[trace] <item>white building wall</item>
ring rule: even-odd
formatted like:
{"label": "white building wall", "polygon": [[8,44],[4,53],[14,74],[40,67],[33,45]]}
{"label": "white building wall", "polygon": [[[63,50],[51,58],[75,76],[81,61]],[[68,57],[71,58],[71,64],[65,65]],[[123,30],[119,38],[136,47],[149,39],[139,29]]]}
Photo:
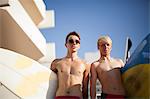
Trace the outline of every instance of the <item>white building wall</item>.
{"label": "white building wall", "polygon": [[0,48],[1,46],[2,34],[2,28],[1,26],[2,22],[1,24],[2,19],[1,10],[0,11]]}
{"label": "white building wall", "polygon": [[98,51],[96,52],[89,52],[85,53],[84,58],[86,61],[86,62],[90,64],[95,61],[99,59],[100,56]]}
{"label": "white building wall", "polygon": [[38,62],[43,65],[49,68],[52,61],[56,58],[55,47],[55,43],[47,43],[46,46],[46,55],[40,59],[39,60]]}
{"label": "white building wall", "polygon": [[2,33],[2,40],[3,38],[2,42],[1,40],[2,46],[0,47],[12,50],[29,57],[33,59],[37,60],[43,56],[46,52],[45,49],[46,45],[46,41],[44,37],[41,33],[40,31],[35,24],[31,18],[23,7],[18,0],[13,0],[9,1],[9,3],[10,6],[6,6],[0,7],[1,12],[3,21],[0,21]]}
{"label": "white building wall", "polygon": [[[44,0],[33,0],[40,13],[42,16],[43,17],[45,18],[45,15],[46,7],[44,3]],[[27,0],[29,1],[31,1],[31,0]],[[26,0],[24,0],[26,1],[28,1]]]}
{"label": "white building wall", "polygon": [[44,19],[45,15],[46,8],[43,0],[19,0],[19,1],[23,7],[30,17],[35,24],[37,25]]}
{"label": "white building wall", "polygon": [[12,92],[5,86],[0,83],[0,98],[3,99],[20,99],[20,97],[19,97]]}
{"label": "white building wall", "polygon": [[47,28],[51,28],[55,27],[55,16],[54,18],[55,14],[54,10],[47,10],[45,13],[46,17],[45,15],[44,21],[43,19],[38,25],[38,28],[42,29]]}
{"label": "white building wall", "polygon": [[[39,15],[41,12],[42,16],[44,16],[45,12],[45,6],[43,0],[0,0],[0,99],[50,99],[54,99],[54,93],[56,88],[55,86],[57,83],[57,79],[53,72],[49,69],[44,67],[36,61],[44,55],[46,56],[43,64],[46,64],[45,63],[49,65],[51,61],[55,58],[55,44],[48,44],[47,49],[47,56],[46,53],[46,41],[44,37],[37,26],[37,24],[43,20],[41,19],[45,19]],[[29,13],[32,9],[33,13]],[[41,6],[36,5],[40,3]],[[37,7],[41,10],[36,9]],[[33,2],[35,2],[36,6],[35,5]],[[29,2],[31,3],[26,3]],[[33,19],[31,18],[34,17]],[[8,49],[10,50],[5,50]]]}
{"label": "white building wall", "polygon": [[10,0],[0,0],[0,6],[3,6],[8,5],[8,1]]}
{"label": "white building wall", "polygon": [[[6,86],[9,92],[7,92],[3,94],[13,93],[18,96],[22,98],[20,99],[54,99],[55,89],[56,91],[57,78],[56,74],[55,74],[49,69],[43,66],[36,61],[32,59],[22,55],[6,49],[0,48],[0,83],[1,83]],[[5,98],[1,98],[1,96],[0,95],[0,99],[9,99],[7,97]],[[2,90],[4,89],[3,87]]]}

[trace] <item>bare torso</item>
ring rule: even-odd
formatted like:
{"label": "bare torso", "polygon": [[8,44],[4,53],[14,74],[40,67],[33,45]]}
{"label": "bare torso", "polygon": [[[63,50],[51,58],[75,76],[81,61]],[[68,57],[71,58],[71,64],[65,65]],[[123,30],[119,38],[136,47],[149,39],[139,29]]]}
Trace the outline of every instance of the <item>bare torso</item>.
{"label": "bare torso", "polygon": [[55,65],[55,69],[57,70],[58,82],[58,90],[57,88],[56,96],[78,96],[82,99],[82,93],[81,89],[83,77],[83,74],[86,68],[85,67],[84,61],[83,63],[80,59],[79,59],[72,61],[69,59],[66,58],[59,60],[54,63]]}
{"label": "bare torso", "polygon": [[108,62],[109,61],[102,62],[98,61],[94,63],[95,65],[96,71],[98,75],[98,78],[102,85],[102,91],[103,93],[112,94],[123,95],[125,94],[121,79],[120,69],[122,65],[122,64],[119,60],[113,59],[112,61]]}

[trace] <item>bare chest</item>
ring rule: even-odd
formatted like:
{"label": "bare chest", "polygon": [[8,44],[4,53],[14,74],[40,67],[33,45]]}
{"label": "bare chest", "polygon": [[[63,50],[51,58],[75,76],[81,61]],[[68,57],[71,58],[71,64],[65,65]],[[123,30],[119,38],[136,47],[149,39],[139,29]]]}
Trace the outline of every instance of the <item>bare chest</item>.
{"label": "bare chest", "polygon": [[113,63],[101,63],[97,66],[96,70],[100,77],[101,76],[105,77],[106,75],[106,77],[113,76],[115,77],[116,75],[120,74],[120,72],[121,64],[120,64],[116,62],[111,62]]}
{"label": "bare chest", "polygon": [[83,63],[81,62],[61,62],[57,64],[57,68],[58,72],[62,74],[66,74],[79,75],[83,74],[83,73],[85,69],[85,67]]}
{"label": "bare chest", "polygon": [[121,68],[121,64],[117,62],[106,62],[104,63],[99,63],[97,67],[98,69],[96,70],[107,71],[105,72],[110,71],[116,68]]}

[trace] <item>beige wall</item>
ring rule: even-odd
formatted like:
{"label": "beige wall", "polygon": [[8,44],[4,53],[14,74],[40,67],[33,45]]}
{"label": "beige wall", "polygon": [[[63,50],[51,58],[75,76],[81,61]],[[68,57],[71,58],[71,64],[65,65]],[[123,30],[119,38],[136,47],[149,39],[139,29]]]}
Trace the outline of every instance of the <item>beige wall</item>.
{"label": "beige wall", "polygon": [[36,50],[38,50],[38,49],[32,42],[20,27],[11,17],[7,11],[3,10],[1,10],[1,12],[3,15],[3,19],[1,23],[2,23],[1,28],[3,29],[2,33],[3,31],[2,38],[2,47],[8,49],[19,53],[29,57],[36,60],[40,58],[43,54],[38,52],[41,52]]}
{"label": "beige wall", "polygon": [[44,16],[42,16],[34,2],[34,0],[21,0],[19,1],[23,6],[25,10],[26,10],[33,21],[37,26],[44,18],[42,17]]}
{"label": "beige wall", "polygon": [[20,97],[18,97],[8,89],[2,85],[1,84],[0,82],[0,98],[3,99],[20,99]]}
{"label": "beige wall", "polygon": [[[4,6],[0,8],[0,13],[1,17],[0,22],[0,47],[11,50],[24,55],[33,59],[36,60],[40,59],[42,56],[46,54],[46,49],[45,51],[46,45],[46,41],[44,37],[39,30],[35,24],[37,24],[43,19],[42,15],[43,15],[39,10],[35,3],[37,1],[33,0],[10,0],[12,1],[6,3],[9,3],[9,6]],[[42,6],[44,9],[44,3],[39,6]],[[0,0],[0,4],[3,2]],[[6,2],[8,0],[2,0]],[[21,1],[22,5],[20,3]],[[44,14],[44,11],[43,12]]]}
{"label": "beige wall", "polygon": [[2,35],[2,30],[1,26],[2,22],[2,18],[1,9],[0,12],[0,47],[1,47]]}
{"label": "beige wall", "polygon": [[56,58],[55,47],[55,43],[47,43],[46,46],[46,55],[39,59],[38,62],[44,66],[48,67],[48,69],[52,61]]}
{"label": "beige wall", "polygon": [[0,0],[0,6],[3,6],[8,5],[8,0]]}

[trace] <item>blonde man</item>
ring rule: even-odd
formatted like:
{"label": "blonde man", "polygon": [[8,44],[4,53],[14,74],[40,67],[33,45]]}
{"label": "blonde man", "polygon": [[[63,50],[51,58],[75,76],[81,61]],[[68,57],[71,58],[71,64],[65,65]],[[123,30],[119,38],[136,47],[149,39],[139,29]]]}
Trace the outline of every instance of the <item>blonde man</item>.
{"label": "blonde man", "polygon": [[120,68],[122,68],[124,65],[121,59],[116,59],[111,57],[110,54],[112,47],[112,41],[110,37],[108,36],[101,36],[98,40],[97,42],[97,46],[101,57],[96,61],[91,64],[91,76],[90,83],[91,81],[90,90],[91,99],[95,99],[96,95],[96,83],[97,77],[100,82],[102,86],[102,91],[101,98],[104,99],[124,99],[125,94],[121,79]]}

